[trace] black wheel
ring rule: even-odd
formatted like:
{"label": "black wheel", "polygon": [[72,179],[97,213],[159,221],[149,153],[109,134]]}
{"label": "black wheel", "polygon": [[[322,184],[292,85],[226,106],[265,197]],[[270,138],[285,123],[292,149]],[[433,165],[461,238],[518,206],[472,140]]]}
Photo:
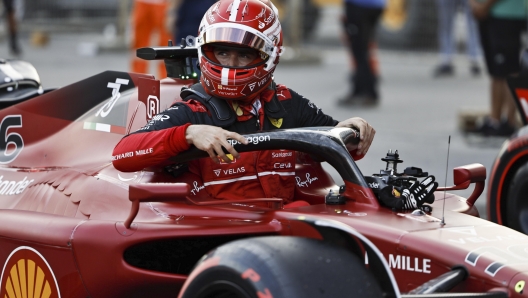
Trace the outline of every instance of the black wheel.
{"label": "black wheel", "polygon": [[515,173],[510,184],[507,195],[507,224],[509,227],[524,233],[528,235],[528,196],[527,198],[528,190],[528,163],[524,163]]}
{"label": "black wheel", "polygon": [[346,250],[315,239],[296,237],[287,237],[275,236],[273,237],[261,237],[235,241],[222,246],[209,253],[200,261],[187,280],[179,297],[184,298],[208,298],[212,297],[247,298],[270,297],[279,298],[316,297],[384,297],[377,282],[357,256]]}
{"label": "black wheel", "polygon": [[524,145],[528,140],[528,135],[519,130],[518,132],[514,133],[510,139],[504,143],[497,158],[492,166],[489,181],[487,185],[488,189],[487,207],[488,219],[499,224],[515,229],[528,235],[528,224],[521,222],[528,220],[528,200],[526,197],[528,182],[527,177],[523,177],[528,171],[528,145]]}
{"label": "black wheel", "polygon": [[437,44],[437,12],[435,0],[388,0],[386,8],[382,16],[378,30],[378,40],[380,47],[398,49],[426,49],[435,48]]}

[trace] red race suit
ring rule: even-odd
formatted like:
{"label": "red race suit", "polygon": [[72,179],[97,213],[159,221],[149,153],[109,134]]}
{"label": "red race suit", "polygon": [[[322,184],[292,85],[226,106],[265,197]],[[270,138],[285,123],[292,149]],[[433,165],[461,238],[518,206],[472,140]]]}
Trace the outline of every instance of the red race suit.
{"label": "red race suit", "polygon": [[[276,85],[276,91],[269,89],[262,92],[253,104],[253,115],[243,116],[237,113],[231,102],[219,99],[216,102],[229,108],[231,115],[230,119],[219,120],[217,114],[200,97],[210,97],[201,92],[182,92],[183,101],[174,103],[171,107],[157,115],[141,129],[124,137],[115,147],[112,160],[116,169],[126,172],[140,171],[147,167],[166,164],[168,159],[189,148],[185,135],[186,128],[192,124],[202,124],[220,126],[229,131],[240,133],[252,133],[278,129],[319,126],[335,126],[339,122],[324,113],[313,103],[304,97],[282,85]],[[189,170],[202,178],[204,188],[211,197],[219,199],[239,199],[271,197],[283,198],[287,203],[292,200],[295,187],[295,152],[290,150],[265,150],[267,151],[241,153],[239,158],[233,159],[231,163],[216,164],[209,157],[189,162]],[[251,142],[266,142],[266,136],[255,139],[247,139]],[[190,88],[200,88],[199,83]]]}

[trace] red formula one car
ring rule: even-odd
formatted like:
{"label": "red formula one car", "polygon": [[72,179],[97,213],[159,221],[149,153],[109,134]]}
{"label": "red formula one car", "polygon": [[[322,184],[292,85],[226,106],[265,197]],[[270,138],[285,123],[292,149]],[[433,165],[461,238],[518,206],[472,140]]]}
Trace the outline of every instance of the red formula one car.
{"label": "red formula one car", "polygon": [[528,50],[526,50],[521,57],[521,73],[516,76],[512,76],[507,79],[509,86],[516,103],[522,122],[524,126],[515,132],[508,140],[504,142],[491,170],[490,183],[488,189],[488,218],[493,221],[522,232],[528,235],[528,117]]}
{"label": "red formula one car", "polygon": [[[48,92],[42,90],[30,66],[20,61],[4,61],[0,67],[5,76],[1,81],[11,83],[2,96],[1,122],[0,171],[0,297],[387,297],[526,297],[525,284],[528,279],[528,236],[508,228],[479,218],[474,204],[484,188],[486,172],[482,165],[472,164],[454,169],[454,186],[438,188],[428,213],[422,210],[400,211],[381,206],[376,196],[382,185],[413,182],[427,174],[414,167],[399,173],[396,166],[401,162],[396,151],[385,156],[386,166],[379,174],[364,177],[343,144],[357,140],[357,132],[349,129],[327,127],[266,131],[247,135],[250,145],[235,145],[238,151],[291,149],[299,152],[295,169],[297,184],[294,203],[284,204],[281,198],[249,198],[242,200],[217,200],[208,196],[199,177],[187,172],[177,175],[163,168],[151,168],[135,173],[118,172],[112,165],[112,149],[125,133],[138,129],[179,98],[180,88],[194,83],[190,58],[197,50],[173,48],[145,48],[139,55],[151,59],[165,58],[170,76],[160,82],[147,75],[107,71],[71,85]],[[206,156],[202,151],[192,149],[172,158],[175,165]],[[325,161],[334,166],[343,179],[345,185],[336,185],[319,161]],[[475,184],[474,193],[467,200],[448,191],[466,188]]]}

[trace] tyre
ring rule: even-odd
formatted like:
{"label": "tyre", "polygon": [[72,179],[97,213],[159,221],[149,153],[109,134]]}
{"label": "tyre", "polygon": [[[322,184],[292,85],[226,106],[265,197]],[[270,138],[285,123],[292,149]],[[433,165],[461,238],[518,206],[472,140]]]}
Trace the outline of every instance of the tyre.
{"label": "tyre", "polygon": [[386,8],[382,16],[378,30],[378,38],[379,46],[383,48],[400,49],[427,49],[436,48],[437,44],[437,19],[436,4],[434,0],[388,0]]}
{"label": "tyre", "polygon": [[528,162],[519,167],[513,176],[507,193],[507,216],[506,214],[507,222],[507,226],[521,232],[528,234],[528,196],[527,198],[528,190]]}
{"label": "tyre", "polygon": [[493,165],[488,185],[488,200],[487,204],[488,220],[504,225],[524,233],[528,235],[528,199],[526,196],[528,189],[528,135],[516,133],[502,147],[499,155]]}
{"label": "tyre", "polygon": [[247,298],[270,297],[279,298],[316,297],[384,297],[377,282],[357,256],[340,247],[333,246],[325,242],[309,238],[274,236],[272,237],[261,237],[235,241],[222,246],[207,254],[197,265],[187,280],[180,294],[181,298],[209,298],[214,297]]}

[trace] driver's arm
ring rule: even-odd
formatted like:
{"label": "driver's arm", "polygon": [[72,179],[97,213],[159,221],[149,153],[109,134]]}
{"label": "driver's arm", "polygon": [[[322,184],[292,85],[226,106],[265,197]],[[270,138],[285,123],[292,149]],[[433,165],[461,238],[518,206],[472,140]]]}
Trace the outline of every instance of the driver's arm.
{"label": "driver's arm", "polygon": [[185,138],[186,130],[194,121],[195,113],[189,104],[181,103],[177,104],[158,114],[143,127],[136,131],[126,136],[115,146],[112,156],[112,162],[115,168],[124,172],[129,172],[140,171],[147,167],[163,165],[168,162],[169,158],[176,155],[181,152],[189,149],[190,145]]}
{"label": "driver's arm", "polygon": [[358,129],[360,133],[360,141],[358,145],[347,144],[347,148],[351,153],[352,157],[356,160],[361,159],[368,151],[375,135],[375,131],[369,123],[363,119],[358,117],[350,118],[346,120],[339,122],[324,113],[313,103],[306,98],[292,90],[288,89],[284,86],[279,84],[277,87],[277,94],[290,94],[293,104],[292,111],[295,111],[296,123],[298,127],[321,126],[330,126],[354,128]]}
{"label": "driver's arm", "polygon": [[358,159],[362,158],[368,151],[374,138],[376,132],[374,128],[365,120],[361,118],[357,117],[353,117],[340,122],[335,127],[341,127],[354,128],[359,130],[360,134],[360,141],[358,145],[346,144],[347,148],[350,152],[354,152]]}
{"label": "driver's arm", "polygon": [[225,161],[230,162],[223,150],[222,147],[235,157],[239,156],[238,152],[230,145],[227,139],[233,139],[247,145],[247,140],[239,134],[217,127],[208,125],[193,125],[196,111],[188,107],[189,103],[181,103],[159,114],[142,128],[135,132],[124,137],[115,147],[112,156],[112,161],[115,168],[124,172],[130,172],[139,171],[147,167],[163,165],[168,162],[169,158],[189,149],[191,144],[202,150],[206,151],[215,162],[219,162],[218,157]]}
{"label": "driver's arm", "polygon": [[167,162],[169,158],[176,155],[180,152],[187,150],[190,146],[185,140],[185,133],[189,124],[158,130],[141,132],[137,132],[124,137],[115,147],[112,154],[112,162],[115,168],[123,172],[131,172],[140,171],[147,167],[162,165]]}

